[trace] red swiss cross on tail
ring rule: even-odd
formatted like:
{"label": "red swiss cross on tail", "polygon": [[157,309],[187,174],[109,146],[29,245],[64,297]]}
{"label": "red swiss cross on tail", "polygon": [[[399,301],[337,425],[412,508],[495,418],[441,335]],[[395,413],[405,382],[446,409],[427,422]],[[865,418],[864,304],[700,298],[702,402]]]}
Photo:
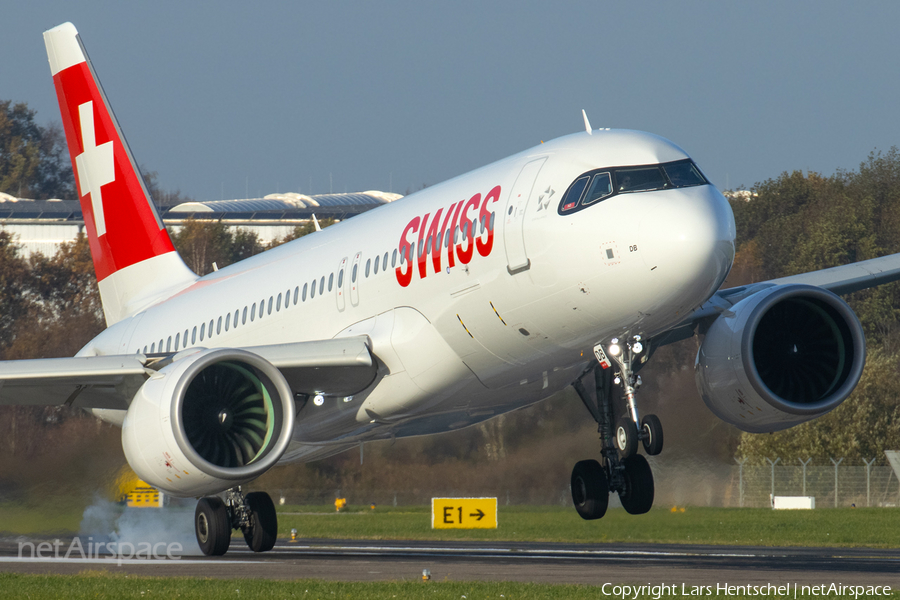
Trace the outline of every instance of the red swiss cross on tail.
{"label": "red swiss cross on tail", "polygon": [[185,265],[178,255],[152,202],[74,26],[67,23],[43,33],[61,112],[62,120],[79,191],[81,205],[107,324],[112,324],[193,283],[197,278]]}

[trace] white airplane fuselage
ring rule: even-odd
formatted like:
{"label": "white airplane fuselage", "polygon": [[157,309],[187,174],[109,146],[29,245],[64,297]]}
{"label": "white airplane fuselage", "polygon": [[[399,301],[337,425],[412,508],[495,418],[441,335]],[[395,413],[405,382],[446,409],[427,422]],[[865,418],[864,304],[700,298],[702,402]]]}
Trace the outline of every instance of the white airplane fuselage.
{"label": "white airplane fuselage", "polygon": [[[657,136],[633,131],[604,130],[570,135],[548,142],[202,277],[190,287],[113,325],[92,341],[80,354],[127,354],[180,351],[186,348],[246,347],[367,334],[379,368],[375,383],[351,397],[324,396],[321,403],[309,400],[299,413],[291,444],[281,461],[317,459],[367,440],[450,431],[541,400],[571,384],[593,358],[591,349],[597,342],[626,334],[650,337],[684,320],[720,287],[734,260],[735,223],[728,201],[711,185],[618,194],[571,215],[556,211],[563,193],[580,174],[596,168],[660,164],[689,158],[680,148]],[[481,218],[474,237],[463,235],[460,225]],[[398,257],[405,241],[415,248],[411,264]],[[111,411],[97,411],[103,418],[120,421]]]}

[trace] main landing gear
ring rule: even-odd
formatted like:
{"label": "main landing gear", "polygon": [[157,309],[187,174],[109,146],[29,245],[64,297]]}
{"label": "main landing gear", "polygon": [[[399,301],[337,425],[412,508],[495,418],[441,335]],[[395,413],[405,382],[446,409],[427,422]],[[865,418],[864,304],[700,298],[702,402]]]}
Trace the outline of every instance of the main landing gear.
{"label": "main landing gear", "polygon": [[[663,433],[660,421],[655,415],[647,415],[639,419],[635,398],[635,394],[641,383],[640,377],[635,375],[633,367],[643,350],[640,335],[622,342],[614,338],[605,350],[599,343],[595,348],[598,363],[593,367],[595,395],[590,395],[579,377],[573,385],[585,405],[598,424],[601,446],[601,460],[584,460],[577,463],[573,469],[571,480],[573,502],[579,515],[586,520],[599,519],[605,515],[610,493],[617,492],[623,507],[631,514],[644,514],[652,507],[654,496],[654,485],[652,472],[645,458],[636,453],[640,442],[648,456],[661,453],[663,442]],[[617,412],[614,390],[621,388],[624,406]],[[617,413],[622,415],[616,420]]]}
{"label": "main landing gear", "polygon": [[195,511],[195,533],[202,552],[209,556],[220,556],[225,554],[230,546],[232,529],[240,529],[249,548],[255,552],[263,552],[273,549],[277,534],[277,517],[274,504],[266,492],[251,492],[245,496],[238,487],[226,491],[224,500],[216,496],[200,498]]}

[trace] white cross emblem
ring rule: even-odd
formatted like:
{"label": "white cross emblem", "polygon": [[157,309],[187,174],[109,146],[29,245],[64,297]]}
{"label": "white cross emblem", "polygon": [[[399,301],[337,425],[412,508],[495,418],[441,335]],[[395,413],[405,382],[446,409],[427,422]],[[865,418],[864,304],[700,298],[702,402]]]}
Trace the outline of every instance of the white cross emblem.
{"label": "white cross emblem", "polygon": [[93,102],[89,101],[78,106],[82,137],[83,153],[76,157],[80,195],[84,196],[90,192],[97,237],[106,233],[101,190],[102,186],[113,182],[115,178],[113,141],[96,146],[93,109]]}

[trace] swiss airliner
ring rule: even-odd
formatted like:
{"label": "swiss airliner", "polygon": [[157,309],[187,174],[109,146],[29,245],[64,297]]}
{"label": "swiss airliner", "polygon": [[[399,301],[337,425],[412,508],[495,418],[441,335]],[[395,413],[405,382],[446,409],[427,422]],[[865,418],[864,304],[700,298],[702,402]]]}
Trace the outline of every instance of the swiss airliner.
{"label": "swiss airliner", "polygon": [[900,279],[900,255],[719,291],[734,259],[735,223],[729,204],[682,149],[657,135],[627,130],[592,129],[585,115],[585,130],[550,141],[202,277],[190,272],[172,245],[74,26],[68,22],[43,33],[84,216],[107,327],[74,357],[0,362],[0,403],[77,406],[121,427],[126,460],[141,478],[172,496],[196,497],[195,533],[204,554],[224,555],[237,528],[253,551],[268,551],[275,543],[278,522],[272,501],[266,492],[243,493],[241,488],[277,463],[315,460],[372,440],[447,432],[529,405],[573,385],[599,429],[596,457],[575,464],[571,477],[574,507],[585,520],[602,518],[614,491],[629,514],[647,513],[654,500],[653,475],[645,457],[663,449],[663,429],[657,416],[640,413],[639,371],[660,346],[695,335],[704,336],[694,368],[704,403],[721,419],[749,432],[785,430],[833,410],[854,390],[865,364],[865,341],[859,320],[838,295]]}

